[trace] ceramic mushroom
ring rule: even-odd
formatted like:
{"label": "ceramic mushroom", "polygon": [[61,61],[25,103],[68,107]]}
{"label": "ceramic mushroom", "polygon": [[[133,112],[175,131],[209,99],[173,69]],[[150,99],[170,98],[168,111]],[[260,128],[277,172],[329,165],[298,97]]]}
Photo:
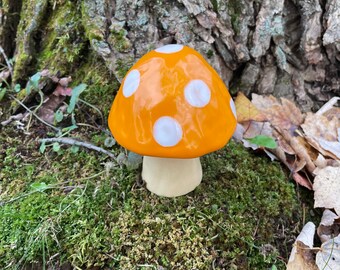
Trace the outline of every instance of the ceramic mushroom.
{"label": "ceramic mushroom", "polygon": [[191,48],[177,44],[172,44],[161,47],[146,54],[128,71],[116,96],[110,112],[108,122],[111,132],[118,143],[131,151],[144,156],[142,172],[142,177],[146,184],[147,189],[158,195],[170,197],[174,197],[186,194],[193,190],[200,184],[202,177],[202,170],[200,160],[201,156],[221,148],[228,142],[234,131],[237,123],[234,103],[224,83],[217,73],[198,52]]}

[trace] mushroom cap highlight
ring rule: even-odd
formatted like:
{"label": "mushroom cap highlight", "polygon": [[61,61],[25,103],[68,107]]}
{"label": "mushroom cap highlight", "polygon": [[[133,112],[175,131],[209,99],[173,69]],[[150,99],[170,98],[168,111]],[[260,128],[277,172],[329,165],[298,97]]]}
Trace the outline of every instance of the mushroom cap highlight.
{"label": "mushroom cap highlight", "polygon": [[227,88],[217,73],[198,52],[187,46],[176,44],[163,46],[144,55],[127,73],[115,98],[110,111],[108,121],[109,127],[114,137],[120,145],[140,155],[169,158],[195,158],[222,148],[228,142],[237,125],[235,106]]}

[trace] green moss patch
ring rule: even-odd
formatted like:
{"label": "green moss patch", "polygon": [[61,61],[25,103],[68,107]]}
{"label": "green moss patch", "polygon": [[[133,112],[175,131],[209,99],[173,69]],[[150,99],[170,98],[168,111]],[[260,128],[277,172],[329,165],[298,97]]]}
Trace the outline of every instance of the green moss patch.
{"label": "green moss patch", "polygon": [[[289,183],[278,164],[269,162],[267,158],[259,157],[248,153],[242,146],[232,142],[225,148],[202,158],[204,177],[202,184],[194,191],[186,196],[175,198],[164,198],[155,196],[148,191],[137,181],[139,172],[116,165],[105,156],[83,150],[74,154],[65,146],[59,154],[51,151],[44,154],[37,153],[39,145],[28,139],[23,142],[18,135],[16,140],[11,131],[7,129],[0,134],[0,154],[3,161],[0,177],[0,269],[9,266],[13,269],[37,262],[48,265],[59,265],[69,261],[75,268],[106,267],[113,269],[156,269],[161,266],[168,269],[264,269],[275,265],[279,268],[285,265],[277,258],[287,256],[284,249],[290,249],[292,230],[298,221],[296,200],[293,186]],[[37,191],[33,187],[44,182],[48,188]],[[286,228],[287,235],[282,236],[282,228]],[[121,151],[117,148],[113,151]]]}

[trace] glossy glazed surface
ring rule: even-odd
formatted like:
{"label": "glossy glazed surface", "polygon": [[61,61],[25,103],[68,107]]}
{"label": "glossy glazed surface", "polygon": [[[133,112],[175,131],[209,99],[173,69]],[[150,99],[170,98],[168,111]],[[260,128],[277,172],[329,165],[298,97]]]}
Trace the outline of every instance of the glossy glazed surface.
{"label": "glossy glazed surface", "polygon": [[236,127],[236,118],[234,114],[233,102],[225,85],[216,72],[204,59],[198,52],[188,47],[180,45],[167,45],[146,54],[131,68],[124,79],[111,108],[108,121],[111,132],[119,144],[130,150],[139,154],[149,156],[179,158],[191,158],[198,157],[221,148],[228,142]]}

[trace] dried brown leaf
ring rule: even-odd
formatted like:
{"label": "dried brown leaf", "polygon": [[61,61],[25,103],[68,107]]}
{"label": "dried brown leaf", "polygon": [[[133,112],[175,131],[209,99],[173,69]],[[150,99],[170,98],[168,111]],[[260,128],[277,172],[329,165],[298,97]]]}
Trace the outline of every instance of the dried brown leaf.
{"label": "dried brown leaf", "polygon": [[313,240],[315,232],[315,226],[312,222],[308,222],[303,228],[301,232],[297,238],[292,250],[290,256],[287,266],[287,270],[316,270],[318,269],[315,264],[314,259],[314,255],[311,249],[313,248]]}
{"label": "dried brown leaf", "polygon": [[266,120],[266,116],[251,103],[250,101],[243,93],[239,92],[235,100],[235,103],[237,115],[237,119],[239,123],[245,122],[248,121],[255,121],[262,122]]}
{"label": "dried brown leaf", "polygon": [[296,128],[303,122],[304,116],[294,103],[285,98],[281,98],[281,104],[274,96],[261,96],[254,94],[252,102],[261,112],[265,114],[269,121],[273,126],[279,130],[283,129],[288,130],[293,134]]}
{"label": "dried brown leaf", "polygon": [[312,146],[325,156],[340,160],[340,147],[339,134],[338,133],[340,129],[340,118],[334,117],[330,119],[323,115],[318,115],[311,113],[307,113],[305,121],[301,126],[305,134],[305,136],[308,142]]}
{"label": "dried brown leaf", "polygon": [[337,133],[337,129],[340,128],[340,122],[339,124],[340,119],[338,119],[334,117],[330,120],[326,117],[322,115],[318,115],[311,113],[307,113],[304,123],[301,126],[305,134],[310,137],[321,138],[325,140],[332,141],[337,141],[338,137]]}
{"label": "dried brown leaf", "polygon": [[335,108],[334,106],[340,99],[340,97],[334,97],[332,98],[321,107],[315,114],[318,115],[324,115],[329,111]]}
{"label": "dried brown leaf", "polygon": [[259,135],[265,135],[271,137],[272,137],[272,132],[273,130],[271,126],[268,122],[260,122],[250,121],[252,122],[248,122],[244,125],[245,131],[243,135],[244,138],[252,138]]}
{"label": "dried brown leaf", "polygon": [[302,145],[297,137],[293,137],[289,132],[285,130],[281,130],[281,133],[284,139],[291,147],[298,157],[299,160],[304,160],[306,163],[306,169],[310,172],[312,173],[315,169],[315,166],[307,150],[304,145]]}
{"label": "dried brown leaf", "polygon": [[322,243],[323,243],[327,241],[340,234],[340,216],[337,215],[333,212],[328,209],[324,210],[322,218],[318,228],[317,229],[317,233]]}
{"label": "dried brown leaf", "polygon": [[340,108],[338,107],[334,107],[321,114],[324,116],[329,120],[332,120],[330,119],[335,118],[340,119]]}
{"label": "dried brown leaf", "polygon": [[43,104],[38,113],[39,117],[43,119],[45,121],[51,124],[53,124],[54,120],[54,114],[57,109],[62,103],[65,99],[65,97],[61,95],[59,96],[54,95],[52,94]]}
{"label": "dried brown leaf", "polygon": [[268,109],[275,105],[280,105],[279,101],[273,96],[272,95],[266,96],[255,94],[253,92],[252,97],[252,102],[259,110],[263,111]]}
{"label": "dried brown leaf", "polygon": [[320,169],[321,169],[327,166],[327,161],[322,154],[319,154],[317,158],[314,160],[314,164]]}
{"label": "dried brown leaf", "polygon": [[330,209],[334,208],[335,211],[339,216],[340,212],[340,167],[332,167],[328,166],[318,171],[318,172],[314,180],[313,188],[314,192],[314,201],[315,199],[314,208],[321,207]]}
{"label": "dried brown leaf", "polygon": [[307,177],[303,176],[301,173],[297,172],[296,172],[292,174],[292,177],[296,182],[297,183],[302,186],[306,187],[307,189],[312,190],[313,188],[312,184]]}

